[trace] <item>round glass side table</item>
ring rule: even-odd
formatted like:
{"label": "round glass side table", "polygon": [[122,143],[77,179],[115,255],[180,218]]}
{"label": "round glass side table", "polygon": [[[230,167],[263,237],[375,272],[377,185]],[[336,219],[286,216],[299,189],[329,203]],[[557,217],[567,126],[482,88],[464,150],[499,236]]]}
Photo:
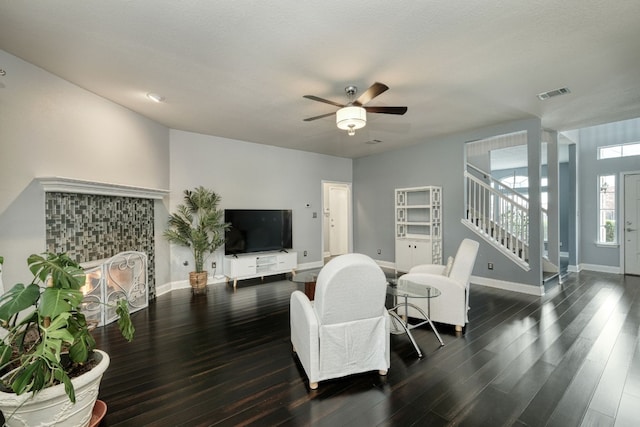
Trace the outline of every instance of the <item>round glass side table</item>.
{"label": "round glass side table", "polygon": [[[422,358],[423,354],[411,333],[411,330],[428,323],[431,327],[441,346],[445,346],[435,326],[427,314],[419,307],[409,302],[409,299],[418,298],[425,298],[429,299],[438,297],[442,293],[436,288],[420,283],[416,283],[408,279],[401,277],[389,283],[387,287],[387,294],[393,295],[393,307],[388,310],[392,320],[392,333],[397,334],[401,334],[406,333],[417,352],[419,357]],[[410,323],[407,315],[409,307],[411,307],[419,312],[425,320],[417,323]],[[400,315],[397,310],[401,307],[404,308],[404,314]]]}

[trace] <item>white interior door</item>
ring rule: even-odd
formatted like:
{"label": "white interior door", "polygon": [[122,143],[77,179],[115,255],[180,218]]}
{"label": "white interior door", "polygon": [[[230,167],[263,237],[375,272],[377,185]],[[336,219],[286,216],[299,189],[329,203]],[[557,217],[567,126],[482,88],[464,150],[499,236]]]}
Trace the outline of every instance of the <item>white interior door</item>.
{"label": "white interior door", "polygon": [[341,255],[348,252],[348,188],[344,186],[330,186],[329,191],[329,249],[331,256]]}
{"label": "white interior door", "polygon": [[625,262],[624,270],[625,274],[629,274],[640,275],[640,179],[640,174],[625,175],[624,196],[624,214],[625,216],[623,225]]}

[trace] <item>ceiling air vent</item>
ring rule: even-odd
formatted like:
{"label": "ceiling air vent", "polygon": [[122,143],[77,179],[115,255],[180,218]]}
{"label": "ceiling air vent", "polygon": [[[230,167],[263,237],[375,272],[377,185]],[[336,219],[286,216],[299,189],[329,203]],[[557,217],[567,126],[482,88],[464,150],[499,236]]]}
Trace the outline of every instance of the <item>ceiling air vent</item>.
{"label": "ceiling air vent", "polygon": [[371,145],[377,144],[382,142],[381,140],[375,139],[371,139],[373,140],[369,140],[364,143]]}
{"label": "ceiling air vent", "polygon": [[541,100],[545,100],[554,97],[567,94],[571,92],[568,87],[565,87],[561,88],[538,94],[537,97]]}

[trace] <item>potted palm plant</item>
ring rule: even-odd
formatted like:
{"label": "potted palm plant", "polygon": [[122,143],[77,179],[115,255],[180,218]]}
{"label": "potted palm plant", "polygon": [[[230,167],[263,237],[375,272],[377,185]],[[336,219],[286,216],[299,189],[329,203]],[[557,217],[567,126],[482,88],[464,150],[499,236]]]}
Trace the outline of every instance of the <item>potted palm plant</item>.
{"label": "potted palm plant", "polygon": [[184,203],[177,206],[176,212],[171,214],[168,221],[168,229],[163,233],[169,242],[191,249],[195,264],[195,271],[189,273],[189,281],[194,293],[206,293],[207,273],[204,267],[204,260],[224,244],[224,232],[229,226],[224,220],[224,211],[217,208],[221,198],[213,191],[200,186],[192,190],[184,190]]}
{"label": "potted palm plant", "polygon": [[[3,330],[0,346],[0,408],[8,426],[55,425],[88,425],[98,393],[99,382],[110,361],[106,353],[95,349],[96,343],[91,334],[91,330],[82,311],[83,294],[80,288],[86,284],[84,272],[77,263],[65,254],[46,253],[42,255],[31,255],[27,261],[33,278],[30,284],[18,283],[0,297],[0,326]],[[120,299],[117,303],[116,311],[119,315],[118,325],[123,336],[129,341],[133,340],[134,330],[129,314],[127,299]]]}

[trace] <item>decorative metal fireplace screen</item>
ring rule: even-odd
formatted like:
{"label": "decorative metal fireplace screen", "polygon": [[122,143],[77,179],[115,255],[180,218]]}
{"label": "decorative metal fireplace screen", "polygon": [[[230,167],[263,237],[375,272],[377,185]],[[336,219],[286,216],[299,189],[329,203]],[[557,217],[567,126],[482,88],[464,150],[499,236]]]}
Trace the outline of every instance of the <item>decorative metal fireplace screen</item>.
{"label": "decorative metal fireplace screen", "polygon": [[122,252],[108,259],[83,264],[86,275],[86,282],[82,289],[85,296],[82,305],[82,310],[88,322],[96,323],[100,326],[106,325],[118,319],[115,308],[118,300],[124,297],[128,298],[130,314],[148,306],[149,294],[148,290],[147,255],[141,252]]}

